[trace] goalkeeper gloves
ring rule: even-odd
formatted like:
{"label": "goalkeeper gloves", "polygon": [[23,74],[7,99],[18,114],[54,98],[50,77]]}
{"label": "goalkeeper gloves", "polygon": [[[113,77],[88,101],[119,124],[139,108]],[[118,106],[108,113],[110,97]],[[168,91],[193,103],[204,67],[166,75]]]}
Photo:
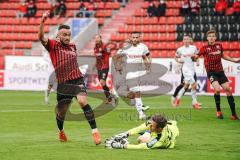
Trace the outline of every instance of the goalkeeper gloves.
{"label": "goalkeeper gloves", "polygon": [[129,137],[129,136],[128,132],[123,132],[125,133],[121,133],[114,136],[112,138],[117,140],[120,139],[125,139]]}
{"label": "goalkeeper gloves", "polygon": [[124,144],[120,143],[122,142],[113,141],[111,145],[113,147],[111,148],[118,149],[124,149]]}
{"label": "goalkeeper gloves", "polygon": [[109,139],[111,140],[107,139],[105,142],[105,147],[111,149],[124,149],[124,147],[127,143],[128,145],[128,143],[127,139],[122,139],[119,141],[120,140]]}

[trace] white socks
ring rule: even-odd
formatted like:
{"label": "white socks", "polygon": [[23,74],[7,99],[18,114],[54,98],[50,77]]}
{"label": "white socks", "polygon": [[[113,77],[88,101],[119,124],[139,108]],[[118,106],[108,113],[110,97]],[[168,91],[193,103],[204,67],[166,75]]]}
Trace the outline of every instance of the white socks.
{"label": "white socks", "polygon": [[93,129],[92,128],[92,133],[94,133],[98,132],[97,128]]}
{"label": "white socks", "polygon": [[143,106],[142,101],[142,99],[140,98],[135,98],[135,106],[138,112],[138,113],[142,113],[143,112],[142,109],[142,104]]}
{"label": "white socks", "polygon": [[192,99],[192,104],[196,104],[197,102],[197,91],[192,89],[191,91]]}

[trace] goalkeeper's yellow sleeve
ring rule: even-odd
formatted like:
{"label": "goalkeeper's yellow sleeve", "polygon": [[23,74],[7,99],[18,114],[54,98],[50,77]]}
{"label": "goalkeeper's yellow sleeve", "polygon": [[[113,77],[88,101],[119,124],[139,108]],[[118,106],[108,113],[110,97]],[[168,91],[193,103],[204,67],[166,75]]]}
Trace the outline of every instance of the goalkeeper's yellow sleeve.
{"label": "goalkeeper's yellow sleeve", "polygon": [[142,143],[137,145],[129,144],[128,144],[126,149],[151,149],[149,148],[148,148],[146,143]]}
{"label": "goalkeeper's yellow sleeve", "polygon": [[134,135],[140,133],[144,131],[149,130],[149,126],[148,123],[144,123],[139,126],[131,129],[127,132],[131,135]]}

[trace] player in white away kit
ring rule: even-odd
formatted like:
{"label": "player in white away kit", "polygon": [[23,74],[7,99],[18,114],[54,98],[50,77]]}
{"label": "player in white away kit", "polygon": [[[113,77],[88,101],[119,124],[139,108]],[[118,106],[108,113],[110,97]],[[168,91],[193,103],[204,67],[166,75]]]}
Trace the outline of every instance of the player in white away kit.
{"label": "player in white away kit", "polygon": [[[150,69],[151,64],[151,60],[150,53],[147,46],[145,44],[141,43],[140,42],[140,33],[134,31],[131,35],[131,45],[123,50],[120,50],[118,55],[114,58],[114,61],[120,57],[125,57],[126,61],[125,70],[127,71],[125,75],[126,85],[130,92],[128,93],[127,97],[135,100],[135,106],[137,110],[139,115],[139,119],[146,119],[146,115],[144,114],[143,110],[145,110],[149,107],[145,108],[144,109],[141,97],[141,91],[140,86],[138,82],[139,79],[142,75],[147,73]],[[117,64],[117,61],[113,63]],[[120,70],[119,68],[120,72],[122,72],[121,68]],[[144,65],[145,68],[143,68],[143,63]]]}
{"label": "player in white away kit", "polygon": [[[201,108],[199,103],[197,101],[197,96],[196,92],[197,84],[194,77],[195,71],[194,62],[192,57],[198,53],[196,46],[192,45],[190,45],[191,41],[190,36],[188,35],[184,35],[183,40],[184,45],[181,47],[177,49],[175,60],[179,63],[181,63],[183,64],[182,68],[182,72],[184,79],[184,86],[179,92],[176,98],[175,102],[175,106],[178,106],[180,102],[180,100],[185,91],[188,89],[189,85],[191,85],[192,103],[192,104],[195,109],[199,109]],[[199,65],[199,63],[196,64]]]}

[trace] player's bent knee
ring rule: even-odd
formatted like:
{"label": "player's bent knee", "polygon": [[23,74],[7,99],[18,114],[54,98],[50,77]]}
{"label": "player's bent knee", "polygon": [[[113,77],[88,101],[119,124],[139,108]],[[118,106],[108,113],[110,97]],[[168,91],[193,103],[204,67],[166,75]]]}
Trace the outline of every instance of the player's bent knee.
{"label": "player's bent knee", "polygon": [[106,84],[106,82],[104,80],[100,80],[100,82],[101,86],[105,86]]}
{"label": "player's bent knee", "polygon": [[220,94],[220,89],[215,89],[215,94]]}
{"label": "player's bent knee", "polygon": [[225,89],[225,91],[227,95],[227,96],[231,96],[232,94],[232,92],[230,88],[226,88],[228,89]]}
{"label": "player's bent knee", "polygon": [[127,98],[134,99],[135,98],[135,94],[132,92],[130,92],[127,94]]}

